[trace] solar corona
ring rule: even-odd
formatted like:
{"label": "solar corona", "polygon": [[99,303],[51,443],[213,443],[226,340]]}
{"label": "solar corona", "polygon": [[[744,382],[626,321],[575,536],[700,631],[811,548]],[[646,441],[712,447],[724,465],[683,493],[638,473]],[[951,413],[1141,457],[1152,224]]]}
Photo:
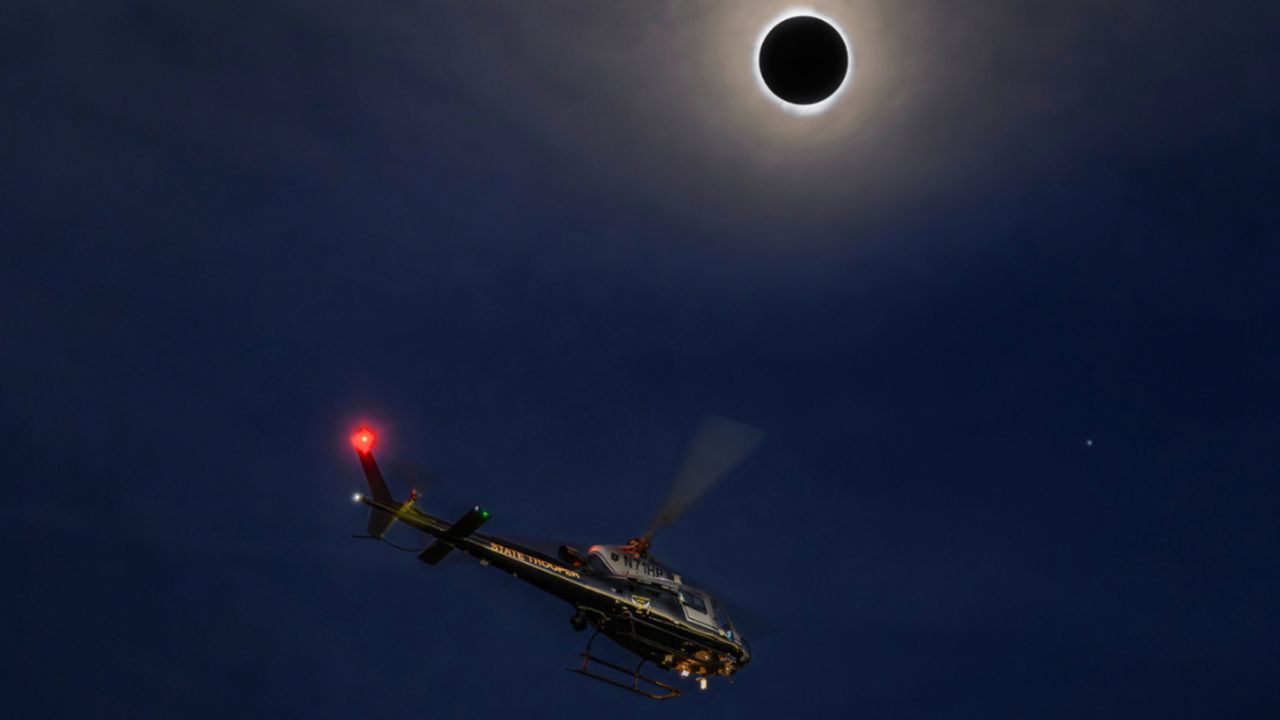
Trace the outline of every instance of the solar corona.
{"label": "solar corona", "polygon": [[766,24],[755,44],[753,62],[757,82],[763,93],[787,113],[800,116],[817,115],[829,109],[852,81],[853,57],[849,43],[842,29],[834,20],[809,10],[795,10],[781,15]]}

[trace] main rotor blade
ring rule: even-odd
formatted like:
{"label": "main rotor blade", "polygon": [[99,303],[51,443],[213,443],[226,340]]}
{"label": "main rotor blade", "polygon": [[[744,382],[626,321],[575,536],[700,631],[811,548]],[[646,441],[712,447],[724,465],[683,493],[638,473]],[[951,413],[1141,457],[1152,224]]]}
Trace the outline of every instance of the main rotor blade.
{"label": "main rotor blade", "polygon": [[710,415],[703,418],[685,451],[680,467],[674,478],[666,499],[644,536],[648,540],[661,528],[672,523],[730,471],[748,457],[758,445],[763,436],[762,431],[746,424],[715,415]]}

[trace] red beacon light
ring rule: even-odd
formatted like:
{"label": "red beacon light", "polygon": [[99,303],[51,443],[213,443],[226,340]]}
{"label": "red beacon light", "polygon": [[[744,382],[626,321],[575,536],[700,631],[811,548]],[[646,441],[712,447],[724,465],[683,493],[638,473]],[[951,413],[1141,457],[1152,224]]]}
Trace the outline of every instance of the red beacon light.
{"label": "red beacon light", "polygon": [[370,453],[376,441],[376,437],[372,430],[365,428],[361,428],[350,437],[352,445],[358,453],[365,454]]}

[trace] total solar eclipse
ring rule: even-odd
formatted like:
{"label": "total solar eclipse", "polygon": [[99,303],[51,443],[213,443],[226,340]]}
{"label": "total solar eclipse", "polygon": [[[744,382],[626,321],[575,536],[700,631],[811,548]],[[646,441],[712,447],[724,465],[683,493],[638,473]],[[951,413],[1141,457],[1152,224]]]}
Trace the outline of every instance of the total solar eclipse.
{"label": "total solar eclipse", "polygon": [[759,45],[758,60],[759,77],[769,92],[785,104],[813,109],[833,97],[845,83],[850,64],[850,53],[841,31],[825,19],[810,15],[795,15],[781,20],[768,29]]}

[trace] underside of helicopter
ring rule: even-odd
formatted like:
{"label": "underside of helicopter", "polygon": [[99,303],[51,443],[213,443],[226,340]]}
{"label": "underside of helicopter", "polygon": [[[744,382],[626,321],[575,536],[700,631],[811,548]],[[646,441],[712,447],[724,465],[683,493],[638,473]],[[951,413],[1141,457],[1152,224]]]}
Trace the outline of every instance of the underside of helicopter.
{"label": "underside of helicopter", "polygon": [[[624,611],[609,615],[581,608],[574,618],[576,627],[580,617],[592,617],[585,621],[597,628],[581,655],[581,666],[570,670],[655,699],[667,699],[679,696],[681,692],[673,686],[640,674],[644,664],[649,663],[661,669],[676,672],[683,678],[694,678],[704,690],[708,677],[718,676],[729,677],[744,665],[750,658],[739,645],[712,641],[698,635],[678,623],[671,623],[656,615]],[[600,633],[641,659],[633,668],[627,668],[592,653],[592,645]]]}
{"label": "underside of helicopter", "polygon": [[[353,498],[371,509],[365,538],[387,541],[384,534],[397,522],[417,530],[431,544],[420,551],[419,560],[435,566],[458,551],[568,601],[576,610],[571,620],[574,630],[594,629],[575,672],[655,700],[679,697],[678,688],[640,673],[646,663],[693,681],[705,691],[709,678],[732,676],[750,661],[750,648],[737,631],[720,601],[707,592],[684,583],[682,576],[656,561],[648,552],[656,530],[674,521],[711,486],[750,453],[759,440],[760,432],[741,423],[713,417],[704,420],[690,445],[666,501],[646,533],[622,545],[592,545],[586,553],[562,544],[558,552],[546,553],[523,544],[477,532],[490,518],[490,513],[477,506],[452,523],[418,510],[416,490],[405,502],[394,500],[371,453],[376,437],[367,427],[351,436],[371,493]],[[593,647],[600,634],[640,660],[633,668],[604,658]]]}

